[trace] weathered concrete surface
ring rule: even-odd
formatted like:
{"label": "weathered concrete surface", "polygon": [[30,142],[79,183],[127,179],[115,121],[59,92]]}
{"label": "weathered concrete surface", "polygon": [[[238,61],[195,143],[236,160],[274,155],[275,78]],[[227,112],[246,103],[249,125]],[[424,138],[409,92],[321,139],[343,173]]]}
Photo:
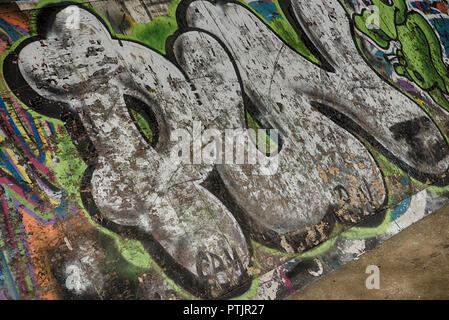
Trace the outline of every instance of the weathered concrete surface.
{"label": "weathered concrete surface", "polygon": [[[289,297],[288,299],[378,299],[449,299],[449,205],[386,241],[371,251],[361,256],[359,260],[351,262],[345,266],[299,292]],[[368,265],[380,266],[380,289],[374,289],[368,290],[364,284],[368,276],[365,272]]]}
{"label": "weathered concrete surface", "polygon": [[1,224],[1,298],[104,299],[230,298],[280,299],[335,270],[449,202],[449,87],[449,41],[445,37],[449,22],[442,14],[449,9],[440,2],[429,7],[403,0],[396,0],[389,4],[374,0],[375,7],[355,1],[217,1],[186,0],[157,3],[147,0],[113,0],[64,2],[49,0],[2,5],[0,10],[1,98],[0,106],[2,219]]}

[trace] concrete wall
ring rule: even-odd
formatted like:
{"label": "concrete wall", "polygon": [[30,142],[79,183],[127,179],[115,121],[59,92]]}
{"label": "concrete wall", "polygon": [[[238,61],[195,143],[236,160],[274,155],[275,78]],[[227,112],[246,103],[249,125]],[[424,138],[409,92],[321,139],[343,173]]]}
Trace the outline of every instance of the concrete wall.
{"label": "concrete wall", "polygon": [[[445,1],[417,1],[393,0],[391,6],[377,0],[365,5],[353,0],[315,1],[202,1],[105,0],[99,1],[21,1],[0,5],[1,96],[0,109],[2,219],[0,223],[0,299],[90,299],[248,298],[269,299],[282,298],[352,260],[449,201],[449,143],[448,7]],[[241,145],[228,144],[231,133],[243,139]],[[229,155],[243,150],[243,163]]]}

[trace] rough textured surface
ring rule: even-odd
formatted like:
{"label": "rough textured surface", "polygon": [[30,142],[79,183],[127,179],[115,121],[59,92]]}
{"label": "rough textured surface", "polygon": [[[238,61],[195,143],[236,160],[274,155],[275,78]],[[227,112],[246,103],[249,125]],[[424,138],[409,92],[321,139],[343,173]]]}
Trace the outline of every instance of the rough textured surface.
{"label": "rough textured surface", "polygon": [[[289,297],[289,299],[445,299],[449,299],[449,267],[447,263],[449,256],[449,206],[422,220],[418,223],[383,243],[357,260],[350,263],[300,292]],[[379,266],[381,278],[379,290],[368,290],[365,286],[365,282],[368,275],[364,272],[369,264]]]}
{"label": "rough textured surface", "polygon": [[383,2],[282,0],[274,2],[177,0],[162,4],[149,1],[44,1],[0,5],[1,80],[0,85],[1,172],[2,196],[0,297],[6,299],[60,298],[65,299],[102,299],[241,298],[278,299],[302,288],[367,251],[449,202],[449,154],[448,51],[446,4],[398,0]]}

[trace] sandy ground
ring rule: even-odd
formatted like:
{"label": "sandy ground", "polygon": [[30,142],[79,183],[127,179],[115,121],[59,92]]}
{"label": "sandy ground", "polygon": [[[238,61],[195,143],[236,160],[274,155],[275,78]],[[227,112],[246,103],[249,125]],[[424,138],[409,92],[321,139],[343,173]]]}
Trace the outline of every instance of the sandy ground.
{"label": "sandy ground", "polygon": [[[351,262],[301,291],[289,297],[289,299],[449,299],[449,206],[448,206],[416,223],[380,245],[373,250],[362,255],[359,260]],[[368,290],[364,284],[369,274],[364,273],[369,264],[379,266],[380,274],[380,288]]]}

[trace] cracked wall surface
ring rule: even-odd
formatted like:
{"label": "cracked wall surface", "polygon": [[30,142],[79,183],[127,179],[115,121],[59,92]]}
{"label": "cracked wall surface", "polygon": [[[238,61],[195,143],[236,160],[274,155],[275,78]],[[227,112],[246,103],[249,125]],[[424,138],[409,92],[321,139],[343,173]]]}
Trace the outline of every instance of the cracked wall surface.
{"label": "cracked wall surface", "polygon": [[0,179],[2,200],[0,226],[0,299],[209,299],[213,298],[280,299],[304,287],[370,249],[449,202],[449,73],[448,4],[444,1],[330,1],[278,0],[269,1],[145,0],[58,1],[46,0],[0,3]]}

